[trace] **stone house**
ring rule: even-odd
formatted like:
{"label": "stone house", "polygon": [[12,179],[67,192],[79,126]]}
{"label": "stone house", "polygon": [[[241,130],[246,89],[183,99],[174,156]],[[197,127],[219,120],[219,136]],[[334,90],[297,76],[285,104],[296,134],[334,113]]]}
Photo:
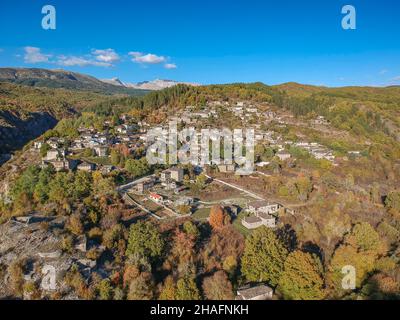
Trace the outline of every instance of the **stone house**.
{"label": "stone house", "polygon": [[107,155],[108,148],[104,146],[97,146],[93,148],[95,149],[94,150],[97,156],[102,157],[108,156]]}
{"label": "stone house", "polygon": [[266,285],[257,285],[259,286],[249,287],[239,288],[237,291],[237,295],[235,299],[236,300],[268,300],[272,299],[273,295],[273,289]]}
{"label": "stone house", "polygon": [[277,203],[270,203],[264,200],[260,200],[258,201],[254,201],[249,203],[247,209],[245,210],[256,215],[260,214],[261,213],[272,214],[276,214],[281,206]]}
{"label": "stone house", "polygon": [[143,193],[148,190],[152,188],[154,185],[155,184],[154,179],[149,178],[142,181],[136,185],[136,191],[140,193]]}
{"label": "stone house", "polygon": [[171,169],[164,170],[160,175],[160,180],[163,182],[168,182],[172,180],[179,183],[183,181],[183,169],[181,168],[169,168]]}
{"label": "stone house", "polygon": [[219,167],[218,168],[219,172],[224,173],[230,173],[235,171],[235,165],[233,164],[222,164],[217,166]]}
{"label": "stone house", "polygon": [[190,197],[182,197],[178,198],[175,202],[175,206],[179,206],[188,205],[192,205],[194,201],[194,199]]}
{"label": "stone house", "polygon": [[263,225],[269,228],[275,228],[276,226],[277,219],[276,215],[280,207],[280,205],[276,203],[269,203],[263,200],[255,201],[248,204],[246,211],[252,214],[252,215],[242,218],[242,225],[248,229],[254,229],[259,227]]}
{"label": "stone house", "polygon": [[290,153],[289,153],[285,151],[280,151],[276,153],[276,156],[282,161],[284,161],[290,159],[291,157]]}
{"label": "stone house", "polygon": [[86,171],[90,172],[95,170],[96,169],[96,165],[92,163],[87,162],[83,162],[81,163],[77,166],[78,171],[79,170]]}

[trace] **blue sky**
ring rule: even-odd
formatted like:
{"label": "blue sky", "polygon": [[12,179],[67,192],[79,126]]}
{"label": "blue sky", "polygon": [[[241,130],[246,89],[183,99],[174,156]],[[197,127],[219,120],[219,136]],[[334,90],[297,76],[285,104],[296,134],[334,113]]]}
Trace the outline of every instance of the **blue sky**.
{"label": "blue sky", "polygon": [[[59,68],[85,73],[101,78],[118,77],[125,82],[135,82],[159,78],[195,82],[204,84],[261,81],[268,84],[274,84],[292,81],[311,84],[333,86],[356,85],[385,85],[400,84],[400,2],[396,0],[303,0],[246,0],[178,0],[160,1],[115,0],[111,2],[89,0],[85,1],[69,0],[0,0],[0,66]],[[347,4],[354,5],[357,13],[357,30],[343,30],[341,26],[341,8]],[[57,13],[57,30],[44,30],[41,26],[41,8],[47,4],[54,5]]]}

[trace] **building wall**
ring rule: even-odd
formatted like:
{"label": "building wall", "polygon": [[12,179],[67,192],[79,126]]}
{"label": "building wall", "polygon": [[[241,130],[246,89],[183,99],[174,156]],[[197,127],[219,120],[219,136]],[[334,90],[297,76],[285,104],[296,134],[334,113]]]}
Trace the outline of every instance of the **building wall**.
{"label": "building wall", "polygon": [[246,222],[243,218],[242,221],[242,225],[248,229],[255,229],[263,225],[263,222],[262,221],[254,223],[250,223]]}

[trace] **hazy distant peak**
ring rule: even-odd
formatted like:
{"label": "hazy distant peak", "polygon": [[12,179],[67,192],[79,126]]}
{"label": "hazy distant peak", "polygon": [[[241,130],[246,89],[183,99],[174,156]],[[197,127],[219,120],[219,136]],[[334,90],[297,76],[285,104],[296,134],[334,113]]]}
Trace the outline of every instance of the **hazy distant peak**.
{"label": "hazy distant peak", "polygon": [[157,90],[161,90],[167,88],[172,87],[179,84],[182,84],[194,86],[198,86],[198,84],[185,82],[180,82],[172,80],[162,79],[156,79],[152,81],[147,81],[136,83],[138,84],[133,84],[133,87],[138,89]]}
{"label": "hazy distant peak", "polygon": [[115,77],[111,79],[102,79],[100,80],[106,83],[118,86],[120,86],[129,87],[124,83],[119,79],[120,78]]}

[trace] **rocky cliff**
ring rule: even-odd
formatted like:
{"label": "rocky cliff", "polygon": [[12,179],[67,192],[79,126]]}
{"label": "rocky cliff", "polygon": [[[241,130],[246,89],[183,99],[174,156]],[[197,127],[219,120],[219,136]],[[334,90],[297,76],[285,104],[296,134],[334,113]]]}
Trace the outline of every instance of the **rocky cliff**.
{"label": "rocky cliff", "polygon": [[31,140],[41,135],[48,130],[53,128],[58,122],[56,118],[47,112],[34,112],[22,115],[17,112],[5,111],[0,111],[0,163],[8,158],[7,154],[21,147]]}

